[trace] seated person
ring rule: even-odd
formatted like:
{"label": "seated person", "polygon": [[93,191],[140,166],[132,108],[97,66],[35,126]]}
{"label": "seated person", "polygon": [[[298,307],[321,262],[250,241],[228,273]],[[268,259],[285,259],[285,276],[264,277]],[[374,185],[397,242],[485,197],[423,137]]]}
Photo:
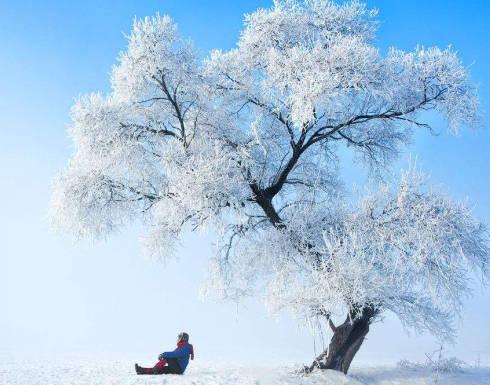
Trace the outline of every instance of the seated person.
{"label": "seated person", "polygon": [[135,369],[137,374],[183,374],[189,362],[189,356],[193,361],[194,357],[194,353],[193,346],[189,342],[189,335],[184,332],[178,335],[177,340],[177,348],[173,351],[160,354],[158,363],[153,368],[145,368],[141,367],[137,364],[135,364]]}

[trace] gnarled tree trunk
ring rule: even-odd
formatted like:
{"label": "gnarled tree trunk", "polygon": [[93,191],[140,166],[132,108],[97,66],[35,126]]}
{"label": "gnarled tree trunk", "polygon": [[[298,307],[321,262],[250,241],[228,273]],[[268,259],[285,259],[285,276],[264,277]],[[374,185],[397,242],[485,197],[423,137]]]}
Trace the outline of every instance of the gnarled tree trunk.
{"label": "gnarled tree trunk", "polygon": [[328,321],[334,333],[327,349],[319,355],[311,365],[305,368],[305,372],[311,372],[316,369],[330,369],[340,371],[347,373],[354,357],[358,351],[369,331],[369,325],[377,314],[377,310],[371,306],[364,308],[360,317],[354,319],[354,314],[348,314],[344,323],[336,327],[333,324],[331,320]]}

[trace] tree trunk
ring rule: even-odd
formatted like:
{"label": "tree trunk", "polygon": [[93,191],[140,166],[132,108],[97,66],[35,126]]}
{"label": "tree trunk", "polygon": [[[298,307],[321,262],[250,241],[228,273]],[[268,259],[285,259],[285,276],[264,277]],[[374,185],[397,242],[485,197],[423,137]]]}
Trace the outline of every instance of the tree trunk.
{"label": "tree trunk", "polygon": [[336,327],[333,324],[329,319],[329,323],[334,333],[327,349],[319,355],[311,365],[304,370],[309,373],[316,369],[330,369],[340,371],[346,374],[355,355],[358,351],[369,331],[369,325],[378,312],[372,307],[366,307],[359,318],[355,319],[353,314],[348,314],[344,323]]}

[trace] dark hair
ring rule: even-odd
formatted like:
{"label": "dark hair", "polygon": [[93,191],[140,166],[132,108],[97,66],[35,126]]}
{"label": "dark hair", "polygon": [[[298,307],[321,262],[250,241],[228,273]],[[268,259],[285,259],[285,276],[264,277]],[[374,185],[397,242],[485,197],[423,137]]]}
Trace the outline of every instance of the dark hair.
{"label": "dark hair", "polygon": [[189,334],[185,332],[183,332],[178,335],[178,342],[188,342],[189,340]]}

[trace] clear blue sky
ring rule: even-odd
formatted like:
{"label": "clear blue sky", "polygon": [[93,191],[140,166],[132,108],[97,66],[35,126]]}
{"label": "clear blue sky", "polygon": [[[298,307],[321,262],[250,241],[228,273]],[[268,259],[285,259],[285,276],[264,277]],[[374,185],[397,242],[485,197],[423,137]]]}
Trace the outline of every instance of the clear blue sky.
{"label": "clear blue sky", "polygon": [[[122,32],[129,32],[133,16],[151,15],[158,11],[175,19],[183,35],[191,38],[204,56],[211,48],[229,48],[234,45],[242,25],[242,15],[260,6],[270,6],[270,1],[197,1],[193,0],[131,1],[0,1],[0,181],[0,355],[12,358],[51,356],[99,356],[152,360],[156,354],[173,345],[176,333],[184,329],[192,335],[199,359],[247,363],[307,361],[314,356],[312,336],[287,317],[276,320],[270,318],[259,300],[239,305],[200,303],[197,292],[211,251],[210,238],[189,236],[185,239],[180,262],[164,266],[143,259],[138,239],[139,229],[132,228],[101,243],[82,242],[74,244],[69,240],[49,232],[47,221],[50,179],[66,163],[71,150],[65,131],[70,105],[79,93],[109,89],[108,75],[117,53],[126,47]],[[490,104],[490,21],[490,1],[415,1],[371,0],[368,4],[379,7],[381,24],[377,43],[384,52],[391,45],[410,51],[418,44],[446,46],[451,43],[470,67],[473,80],[481,86],[482,109],[488,112]],[[479,217],[490,224],[490,135],[485,127],[477,132],[463,131],[459,137],[451,136],[438,124],[439,137],[421,132],[397,166],[404,165],[409,152],[417,154],[422,168],[432,174],[434,181],[444,184],[454,197],[468,197]],[[423,359],[423,353],[436,347],[430,338],[405,335],[397,322],[388,317],[384,325],[376,324],[360,353],[357,363],[393,362],[401,358]],[[490,364],[490,335],[487,328],[490,315],[490,290],[478,290],[465,308],[456,353],[471,362],[479,355]],[[355,179],[357,173],[351,165],[344,170],[349,180]],[[485,126],[490,121],[485,113]]]}

